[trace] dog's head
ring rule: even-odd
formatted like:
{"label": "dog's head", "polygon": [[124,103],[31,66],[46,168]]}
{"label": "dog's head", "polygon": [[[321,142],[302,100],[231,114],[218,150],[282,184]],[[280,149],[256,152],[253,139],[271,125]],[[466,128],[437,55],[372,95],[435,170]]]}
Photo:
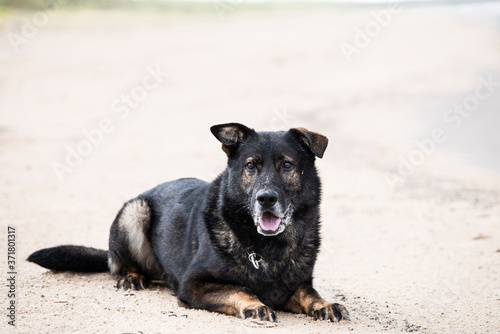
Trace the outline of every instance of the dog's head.
{"label": "dog's head", "polygon": [[320,184],[314,164],[316,157],[322,158],[329,140],[324,136],[307,130],[303,128],[296,128],[281,132],[257,132],[243,125],[236,123],[230,123],[212,126],[211,131],[222,144],[222,148],[228,157],[227,198],[234,204],[236,211],[244,211],[251,216],[258,233],[265,236],[275,236],[283,232],[291,223],[296,212],[318,206],[320,195]]}

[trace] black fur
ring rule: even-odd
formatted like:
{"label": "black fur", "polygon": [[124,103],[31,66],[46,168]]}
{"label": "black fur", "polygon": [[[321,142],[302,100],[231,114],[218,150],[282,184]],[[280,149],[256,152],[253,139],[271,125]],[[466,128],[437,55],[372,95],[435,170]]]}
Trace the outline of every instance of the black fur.
{"label": "black fur", "polygon": [[104,250],[101,250],[89,247],[81,246],[66,245],[50,248],[42,249],[31,254],[26,260],[37,264],[45,268],[60,271],[89,272],[105,272],[109,270],[107,262],[108,256],[108,252]]}
{"label": "black fur", "polygon": [[[112,273],[121,274],[120,285],[136,288],[148,279],[161,279],[175,291],[180,305],[271,321],[277,320],[273,309],[281,309],[310,315],[333,321],[349,318],[347,310],[342,305],[326,303],[312,287],[313,270],[320,244],[319,227],[320,182],[315,166],[315,157],[322,157],[328,142],[326,137],[302,128],[292,129],[286,132],[258,132],[236,123],[213,126],[210,130],[220,142],[228,158],[227,168],[211,183],[195,179],[182,179],[162,184],[126,203],[112,224],[109,243],[109,261]],[[96,272],[104,269],[106,252],[68,246],[64,246],[36,252],[27,259],[50,269],[63,270],[90,271],[94,262]]]}

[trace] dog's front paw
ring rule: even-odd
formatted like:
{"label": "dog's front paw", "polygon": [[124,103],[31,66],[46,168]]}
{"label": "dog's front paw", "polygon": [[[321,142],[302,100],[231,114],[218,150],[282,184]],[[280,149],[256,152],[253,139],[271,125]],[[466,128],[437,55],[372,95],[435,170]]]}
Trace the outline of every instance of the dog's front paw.
{"label": "dog's front paw", "polygon": [[127,291],[129,289],[137,290],[142,289],[146,289],[148,285],[148,282],[145,276],[142,275],[137,273],[127,273],[127,275],[119,279],[117,282],[116,288],[119,289],[123,288],[124,291]]}
{"label": "dog's front paw", "polygon": [[260,304],[257,305],[248,307],[243,311],[244,319],[250,318],[265,321],[277,322],[277,317],[275,313],[272,309],[267,306]]}
{"label": "dog's front paw", "polygon": [[338,322],[341,320],[350,321],[349,313],[344,306],[337,303],[329,304],[322,306],[323,305],[318,305],[311,310],[310,309],[309,315],[313,317],[316,320],[320,319],[321,320],[328,320],[332,322]]}

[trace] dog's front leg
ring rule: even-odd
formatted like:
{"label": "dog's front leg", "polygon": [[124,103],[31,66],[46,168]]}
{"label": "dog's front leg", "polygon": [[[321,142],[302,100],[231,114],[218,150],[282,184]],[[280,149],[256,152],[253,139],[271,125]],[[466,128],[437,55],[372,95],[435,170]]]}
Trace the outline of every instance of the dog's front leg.
{"label": "dog's front leg", "polygon": [[178,301],[180,306],[205,310],[222,313],[239,317],[243,319],[250,318],[266,321],[276,322],[277,318],[275,312],[270,308],[261,302],[256,295],[252,294],[248,289],[240,286],[193,281],[178,290]]}
{"label": "dog's front leg", "polygon": [[348,311],[345,307],[337,303],[329,303],[320,297],[319,293],[313,288],[311,284],[305,283],[301,285],[284,305],[283,308],[287,311],[295,313],[304,313],[312,317],[316,320],[320,319],[325,320],[329,320],[333,322],[337,322],[341,320],[350,320]]}

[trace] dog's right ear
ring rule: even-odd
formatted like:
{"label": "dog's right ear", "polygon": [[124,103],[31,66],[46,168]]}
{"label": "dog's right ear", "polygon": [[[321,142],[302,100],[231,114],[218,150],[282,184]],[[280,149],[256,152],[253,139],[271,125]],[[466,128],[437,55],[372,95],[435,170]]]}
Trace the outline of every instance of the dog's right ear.
{"label": "dog's right ear", "polygon": [[255,133],[255,131],[241,124],[237,123],[228,123],[226,124],[215,125],[210,128],[212,133],[222,144],[222,150],[226,153],[229,158],[232,154],[245,139],[247,139],[250,134]]}

